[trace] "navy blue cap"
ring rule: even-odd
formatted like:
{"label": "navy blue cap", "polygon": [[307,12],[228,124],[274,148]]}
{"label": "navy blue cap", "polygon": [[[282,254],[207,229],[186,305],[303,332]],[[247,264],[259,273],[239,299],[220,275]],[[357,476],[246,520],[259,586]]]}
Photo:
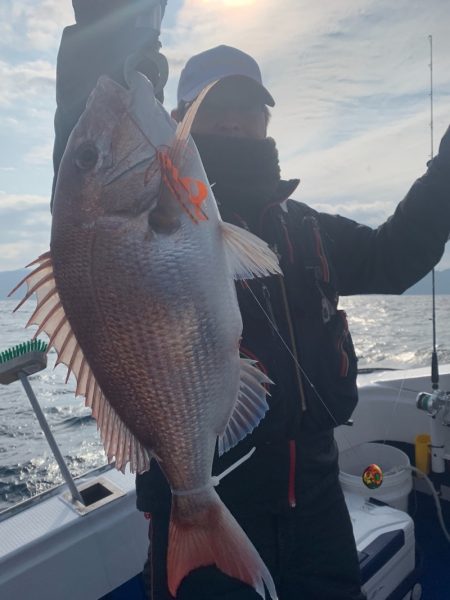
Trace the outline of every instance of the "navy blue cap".
{"label": "navy blue cap", "polygon": [[206,85],[216,80],[231,76],[243,76],[256,84],[261,93],[264,103],[272,108],[275,104],[272,96],[263,85],[260,68],[255,60],[249,55],[235,48],[224,45],[220,45],[191,57],[187,62],[181,73],[178,86],[177,95],[178,104],[193,101]]}

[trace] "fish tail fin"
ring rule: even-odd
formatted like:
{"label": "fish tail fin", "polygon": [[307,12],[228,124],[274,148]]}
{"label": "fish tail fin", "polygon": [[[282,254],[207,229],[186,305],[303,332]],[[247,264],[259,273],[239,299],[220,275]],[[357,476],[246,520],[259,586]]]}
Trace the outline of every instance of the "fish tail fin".
{"label": "fish tail fin", "polygon": [[225,574],[242,581],[253,587],[261,597],[265,598],[264,583],[272,600],[277,599],[274,583],[268,570],[258,553],[240,526],[214,490],[208,491],[208,496],[196,494],[196,498],[201,502],[201,510],[195,510],[195,519],[183,517],[183,513],[192,513],[193,496],[174,496],[172,502],[172,512],[169,527],[169,537],[167,567],[168,571],[168,584],[171,595],[175,596],[183,578],[193,570],[204,566],[215,565]]}

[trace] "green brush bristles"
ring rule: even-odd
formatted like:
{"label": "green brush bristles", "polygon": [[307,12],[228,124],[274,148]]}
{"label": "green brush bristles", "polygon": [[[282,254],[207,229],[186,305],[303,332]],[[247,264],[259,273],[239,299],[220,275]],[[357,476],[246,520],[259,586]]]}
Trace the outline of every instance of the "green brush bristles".
{"label": "green brush bristles", "polygon": [[31,352],[46,352],[48,346],[46,342],[38,339],[34,339],[20,344],[4,351],[0,353],[0,364],[5,363],[8,361]]}

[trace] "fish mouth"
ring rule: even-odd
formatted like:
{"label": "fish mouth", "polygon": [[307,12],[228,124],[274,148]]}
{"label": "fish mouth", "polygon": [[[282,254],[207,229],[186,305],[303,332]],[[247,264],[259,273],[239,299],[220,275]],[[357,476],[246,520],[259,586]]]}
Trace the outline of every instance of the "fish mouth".
{"label": "fish mouth", "polygon": [[111,78],[105,75],[101,75],[97,81],[96,85],[89,96],[86,105],[87,111],[97,105],[104,107],[109,105],[112,101],[115,109],[126,109],[130,92],[123,86]]}

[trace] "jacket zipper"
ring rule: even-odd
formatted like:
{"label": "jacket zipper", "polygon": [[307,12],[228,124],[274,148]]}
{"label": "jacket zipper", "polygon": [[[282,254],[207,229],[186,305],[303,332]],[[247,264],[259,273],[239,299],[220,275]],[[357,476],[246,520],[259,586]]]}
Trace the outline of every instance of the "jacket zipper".
{"label": "jacket zipper", "polygon": [[[289,440],[289,464],[288,487],[288,503],[291,508],[296,508],[295,474],[296,470],[296,444],[295,440]],[[276,321],[271,302],[270,293],[266,285],[262,283],[262,289],[267,311],[271,321],[272,329],[272,335],[276,331],[281,338],[278,326]],[[292,348],[296,363],[298,360],[296,349],[294,342],[292,322],[291,321],[284,290],[283,296],[285,309],[289,326],[289,330]],[[306,410],[306,404],[304,396],[304,391],[297,364],[295,365],[299,386],[301,399],[302,411]],[[284,284],[281,278],[282,288],[283,290]],[[249,352],[241,349],[245,353]]]}
{"label": "jacket zipper", "polygon": [[272,335],[275,335],[275,331],[279,336],[280,334],[279,329],[276,321],[272,306],[270,297],[270,293],[266,285],[262,283],[262,289],[265,302],[267,310],[269,315],[272,327]]}
{"label": "jacket zipper", "polygon": [[[307,408],[304,389],[300,371],[299,362],[292,321],[286,291],[284,280],[280,277],[280,283],[286,318],[288,326],[290,341],[293,355],[295,359],[294,363],[297,382],[300,395],[301,411],[305,412]],[[288,503],[291,508],[296,508],[296,503],[295,475],[296,473],[296,440],[289,440],[289,467],[288,490]]]}
{"label": "jacket zipper", "polygon": [[[307,408],[304,389],[299,366],[299,361],[292,320],[284,281],[283,277],[279,277],[284,309],[288,328],[291,351],[294,358],[294,365],[297,383],[300,397],[301,411],[305,412]],[[288,504],[292,509],[296,507],[296,487],[295,483],[296,465],[296,441],[291,439],[289,442],[289,464],[288,487]],[[275,320],[272,306],[270,300],[270,294],[268,288],[263,283],[263,292],[265,300],[274,328],[278,334],[279,330]],[[280,219],[284,232],[288,249],[288,254],[291,262],[293,262],[293,250],[288,235],[286,223],[281,213]]]}
{"label": "jacket zipper", "polygon": [[312,224],[315,244],[317,256],[318,256],[321,263],[321,268],[323,281],[327,283],[330,281],[330,274],[328,262],[325,253],[320,233],[317,222],[317,221],[313,216],[312,220]]}
{"label": "jacket zipper", "polygon": [[286,290],[284,280],[280,278],[280,283],[286,318],[288,326],[291,349],[294,359],[294,364],[298,388],[299,390],[302,413],[305,412],[307,409],[303,384],[300,371],[299,362],[295,339],[293,326],[288,303]]}
{"label": "jacket zipper", "polygon": [[[295,370],[298,387],[300,395],[301,407],[303,413],[307,409],[303,384],[301,377],[292,321],[288,304],[286,291],[284,281],[280,277],[280,282],[284,307],[289,333],[290,343],[295,364]],[[296,503],[295,476],[296,472],[296,444],[295,440],[289,440],[289,464],[288,487],[288,503],[291,508],[296,508]],[[279,330],[275,318],[270,297],[270,293],[266,285],[263,283],[262,288],[267,310],[272,323],[272,333],[274,329],[279,335]]]}

